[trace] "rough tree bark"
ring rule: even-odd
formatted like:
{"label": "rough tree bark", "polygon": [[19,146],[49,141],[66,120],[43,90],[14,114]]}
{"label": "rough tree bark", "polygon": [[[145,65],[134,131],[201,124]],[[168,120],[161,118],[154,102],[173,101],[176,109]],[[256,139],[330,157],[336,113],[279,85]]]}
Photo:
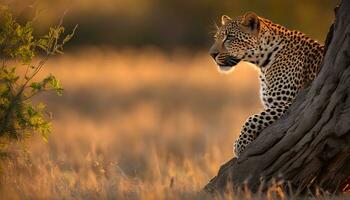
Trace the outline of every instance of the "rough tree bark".
{"label": "rough tree bark", "polygon": [[300,192],[317,188],[333,193],[350,190],[350,0],[343,0],[335,11],[336,18],[327,36],[326,45],[327,50],[319,74],[310,86],[301,92],[294,103],[283,117],[272,125],[264,130],[259,136],[241,155],[239,159],[234,158],[222,166],[217,175],[205,186],[205,191],[212,193],[224,193],[228,188],[233,189],[245,185],[254,192],[262,188],[267,189],[275,179],[283,179],[282,188],[286,189],[291,188]]}

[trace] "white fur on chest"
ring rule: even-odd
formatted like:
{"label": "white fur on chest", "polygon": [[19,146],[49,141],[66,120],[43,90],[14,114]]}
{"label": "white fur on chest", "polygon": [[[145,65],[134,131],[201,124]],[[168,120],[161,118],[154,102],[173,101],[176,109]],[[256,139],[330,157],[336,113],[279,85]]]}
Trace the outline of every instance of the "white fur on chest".
{"label": "white fur on chest", "polygon": [[267,108],[269,107],[269,104],[267,100],[268,98],[267,93],[268,87],[267,87],[265,75],[262,73],[261,72],[259,76],[260,82],[260,99],[264,107]]}

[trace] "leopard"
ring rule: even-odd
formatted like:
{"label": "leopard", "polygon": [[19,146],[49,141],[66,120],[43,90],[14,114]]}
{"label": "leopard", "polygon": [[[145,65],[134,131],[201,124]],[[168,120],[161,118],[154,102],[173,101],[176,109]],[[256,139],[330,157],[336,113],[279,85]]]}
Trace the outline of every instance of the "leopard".
{"label": "leopard", "polygon": [[320,69],[320,65],[322,61],[324,52],[324,46],[317,41],[296,30],[292,30],[259,16],[255,13],[250,11],[233,19],[226,15],[221,16],[221,25],[215,27],[217,28],[214,35],[214,42],[209,51],[210,56],[213,58],[220,72],[227,73],[232,72],[239,62],[247,62],[252,64],[259,70],[260,94],[260,99],[263,106],[263,110],[256,114],[252,115],[247,119],[242,127],[238,138],[233,142],[233,153],[238,157],[242,154],[248,145],[250,145],[259,135],[263,130],[281,118],[295,100],[298,93],[304,88],[308,87],[316,77]]}

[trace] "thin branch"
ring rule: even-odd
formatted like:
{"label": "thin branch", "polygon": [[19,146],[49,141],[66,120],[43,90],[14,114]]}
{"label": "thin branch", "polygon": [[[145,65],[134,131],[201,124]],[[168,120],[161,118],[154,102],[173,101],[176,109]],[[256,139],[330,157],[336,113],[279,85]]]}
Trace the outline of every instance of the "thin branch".
{"label": "thin branch", "polygon": [[34,96],[35,96],[40,93],[45,92],[55,91],[57,90],[53,88],[51,89],[42,89],[32,93],[32,94],[22,100],[25,101],[26,101],[30,99]]}

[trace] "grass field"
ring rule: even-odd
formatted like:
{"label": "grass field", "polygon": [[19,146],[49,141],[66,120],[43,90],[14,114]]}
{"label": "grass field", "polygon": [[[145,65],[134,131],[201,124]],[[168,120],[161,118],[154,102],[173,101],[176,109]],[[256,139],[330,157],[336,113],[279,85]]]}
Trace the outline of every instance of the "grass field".
{"label": "grass field", "polygon": [[[106,48],[97,49],[87,48],[51,60],[41,75],[51,72],[60,79],[65,91],[63,96],[43,95],[38,99],[47,102],[48,109],[53,113],[53,132],[47,144],[36,136],[28,147],[28,155],[6,161],[1,183],[0,199],[178,199],[200,199],[207,198],[198,193],[201,189],[216,173],[221,164],[230,159],[232,155],[232,142],[238,136],[240,127],[248,116],[261,109],[258,94],[258,73],[253,67],[246,64],[240,64],[231,75],[219,74],[214,64],[206,52],[174,51],[166,54],[151,48],[117,51]],[[243,192],[232,197],[251,199],[250,194]]]}

